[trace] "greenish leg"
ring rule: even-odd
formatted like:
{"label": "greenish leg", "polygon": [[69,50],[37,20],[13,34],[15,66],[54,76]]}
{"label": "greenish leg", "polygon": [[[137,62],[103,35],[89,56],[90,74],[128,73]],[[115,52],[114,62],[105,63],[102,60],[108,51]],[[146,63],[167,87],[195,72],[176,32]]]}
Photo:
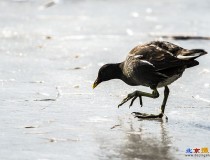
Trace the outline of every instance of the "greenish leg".
{"label": "greenish leg", "polygon": [[131,101],[130,106],[129,104],[129,108],[134,104],[132,103],[136,100],[135,99],[139,97],[141,108],[143,106],[142,97],[143,96],[135,96]]}
{"label": "greenish leg", "polygon": [[169,94],[169,90],[168,86],[165,86],[164,95],[163,104],[162,102],[161,108],[161,112],[164,114],[166,104]]}
{"label": "greenish leg", "polygon": [[[153,98],[157,98],[159,97],[159,93],[158,93],[157,89],[154,89],[152,93],[140,92],[142,91],[136,91],[130,94],[128,94],[128,96],[124,99],[123,100],[118,106],[118,108],[125,103],[131,99],[132,99],[130,106],[132,105],[134,100],[138,97],[140,98],[140,102],[142,105],[142,99],[140,97],[144,96],[145,97]],[[163,117],[165,108],[169,93],[169,89],[166,85],[165,87],[164,94],[163,104],[162,102],[161,109],[161,113],[157,115],[153,114],[148,114],[144,113],[134,112],[132,113],[136,116],[134,117],[141,118],[161,118]]]}
{"label": "greenish leg", "polygon": [[[136,116],[134,117],[141,118],[162,118],[164,114],[165,108],[169,93],[169,89],[168,86],[165,86],[164,94],[164,98],[161,106],[161,113],[157,115],[153,114],[148,114],[142,113],[134,112],[132,113]],[[166,115],[166,119],[169,119],[167,117]]]}
{"label": "greenish leg", "polygon": [[142,107],[142,96],[147,97],[153,98],[157,98],[159,97],[159,93],[158,93],[157,89],[154,89],[152,93],[148,93],[140,91],[136,91],[132,93],[128,94],[128,96],[124,99],[123,100],[118,106],[118,108],[131,99],[132,99],[130,106],[132,106],[133,103],[136,98],[139,97],[140,99],[140,103]]}

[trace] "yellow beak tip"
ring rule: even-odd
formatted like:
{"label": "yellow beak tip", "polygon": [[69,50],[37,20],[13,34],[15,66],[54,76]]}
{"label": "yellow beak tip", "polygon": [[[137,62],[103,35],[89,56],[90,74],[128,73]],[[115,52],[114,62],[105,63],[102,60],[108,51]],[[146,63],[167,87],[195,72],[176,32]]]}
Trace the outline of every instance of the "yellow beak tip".
{"label": "yellow beak tip", "polygon": [[99,86],[97,85],[100,83],[97,78],[96,80],[93,84],[92,87],[93,89],[97,87],[95,86]]}
{"label": "yellow beak tip", "polygon": [[98,85],[94,83],[92,87],[93,89]]}

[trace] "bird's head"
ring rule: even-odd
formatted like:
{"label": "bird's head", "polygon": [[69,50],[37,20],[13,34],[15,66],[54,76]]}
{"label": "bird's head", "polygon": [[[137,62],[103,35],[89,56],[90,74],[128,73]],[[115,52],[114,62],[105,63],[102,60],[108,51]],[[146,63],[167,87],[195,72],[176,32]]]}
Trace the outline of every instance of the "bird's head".
{"label": "bird's head", "polygon": [[121,70],[119,66],[119,64],[106,64],[104,65],[99,69],[98,76],[93,85],[93,89],[99,84],[102,82],[107,81],[113,79],[120,78]]}

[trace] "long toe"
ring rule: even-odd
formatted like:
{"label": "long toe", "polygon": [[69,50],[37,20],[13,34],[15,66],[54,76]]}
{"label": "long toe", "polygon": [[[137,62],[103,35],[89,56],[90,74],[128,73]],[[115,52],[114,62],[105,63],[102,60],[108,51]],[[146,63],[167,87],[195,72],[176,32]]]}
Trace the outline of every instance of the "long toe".
{"label": "long toe", "polygon": [[141,116],[145,115],[145,113],[135,112],[133,112],[131,113],[135,116]]}
{"label": "long toe", "polygon": [[138,96],[135,96],[131,101],[129,108],[132,106],[134,101],[135,101]]}
{"label": "long toe", "polygon": [[[135,98],[135,95],[133,94],[127,94],[129,95],[125,98],[123,100],[118,106],[118,108],[128,101],[134,97]],[[134,99],[134,100],[135,100],[136,99]]]}
{"label": "long toe", "polygon": [[118,106],[118,108],[128,101],[129,100],[126,96],[126,98],[122,100],[122,101]]}
{"label": "long toe", "polygon": [[162,118],[163,116],[163,114],[161,113],[156,115],[154,114],[138,113],[138,111],[136,115],[136,111],[134,116],[137,118],[151,119],[154,118]]}
{"label": "long toe", "polygon": [[142,108],[143,105],[142,96],[139,96],[140,104]]}

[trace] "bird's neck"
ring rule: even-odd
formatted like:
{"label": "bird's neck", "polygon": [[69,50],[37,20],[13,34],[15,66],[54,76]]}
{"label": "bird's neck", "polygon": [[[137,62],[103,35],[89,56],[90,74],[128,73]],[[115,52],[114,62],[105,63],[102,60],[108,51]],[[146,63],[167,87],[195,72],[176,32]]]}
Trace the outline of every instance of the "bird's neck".
{"label": "bird's neck", "polygon": [[111,64],[113,65],[112,70],[113,68],[111,75],[112,73],[112,77],[114,77],[111,79],[122,79],[123,74],[122,69],[122,64],[121,63],[117,63],[115,64]]}
{"label": "bird's neck", "polygon": [[119,80],[120,79],[124,82],[129,85],[134,86],[139,85],[134,82],[136,81],[134,81],[128,76],[127,75],[127,74],[124,69],[124,62],[120,63],[119,66],[121,71],[120,74],[121,72],[120,76]]}
{"label": "bird's neck", "polygon": [[123,61],[122,63],[112,64],[113,66],[112,68],[113,70],[111,78],[112,77],[111,79],[119,79],[126,83],[127,84],[132,86],[136,86],[137,84],[134,82],[128,77],[123,73],[124,63]]}

